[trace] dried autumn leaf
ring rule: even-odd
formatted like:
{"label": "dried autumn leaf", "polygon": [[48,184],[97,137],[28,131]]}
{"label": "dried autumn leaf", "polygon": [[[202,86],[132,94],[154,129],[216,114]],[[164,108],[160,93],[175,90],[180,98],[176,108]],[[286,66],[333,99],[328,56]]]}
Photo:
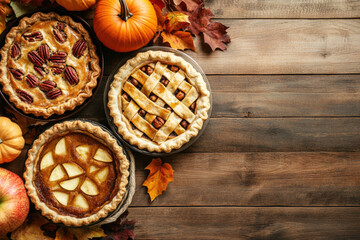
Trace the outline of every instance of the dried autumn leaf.
{"label": "dried autumn leaf", "polygon": [[34,213],[29,215],[27,220],[16,230],[11,234],[11,239],[16,240],[39,240],[37,239],[46,240],[52,240],[54,239],[43,235],[43,231],[41,230],[41,226],[49,222],[39,214],[41,213]]}
{"label": "dried autumn leaf", "polygon": [[176,12],[169,12],[166,16],[167,23],[166,26],[166,31],[169,32],[177,31],[181,29],[184,29],[190,25],[190,23],[187,15],[184,14],[178,11],[174,11]]}
{"label": "dried autumn leaf", "polygon": [[173,0],[174,4],[179,6],[182,5],[185,7],[186,7],[186,11],[191,12],[196,10],[199,6],[202,1],[200,0],[201,1],[187,0]]}
{"label": "dried autumn leaf", "polygon": [[106,237],[106,234],[105,234],[103,229],[99,227],[92,227],[88,228],[70,228],[68,229],[75,238],[76,239],[89,239],[93,238]]}
{"label": "dried autumn leaf", "polygon": [[168,43],[169,43],[172,48],[181,50],[190,49],[196,52],[196,49],[193,42],[193,38],[189,32],[180,31],[176,31],[171,33],[165,31],[161,33],[161,35],[163,39],[163,43],[167,42]]}
{"label": "dried autumn leaf", "polygon": [[173,0],[171,6],[181,12],[189,16],[190,25],[189,29],[196,37],[202,32],[204,36],[204,40],[211,48],[214,52],[218,48],[222,50],[226,50],[226,44],[230,42],[230,38],[226,31],[227,27],[222,24],[211,20],[214,16],[210,9],[205,8],[203,0],[196,0],[197,7],[195,9],[195,5],[189,6],[193,0]]}
{"label": "dried autumn leaf", "polygon": [[126,219],[127,215],[128,215],[128,211],[126,210],[116,221],[111,223],[107,224],[101,226],[104,230],[107,235],[106,239],[128,240],[129,238],[131,239],[135,239],[135,235],[134,231],[136,220],[132,220],[130,221]]}
{"label": "dried autumn leaf", "polygon": [[73,235],[69,230],[69,229],[62,227],[60,227],[56,232],[56,236],[54,240],[73,240],[75,239]]}
{"label": "dried autumn leaf", "polygon": [[6,18],[0,15],[0,33],[1,33],[5,30],[6,26]]}
{"label": "dried autumn leaf", "polygon": [[160,9],[161,11],[165,6],[165,5],[163,1],[161,0],[150,0],[150,1],[153,5],[154,6],[158,6]]}
{"label": "dried autumn leaf", "polygon": [[160,36],[162,31],[164,30],[165,26],[165,17],[163,16],[161,8],[157,5],[153,5],[154,8],[157,16],[157,31],[153,39],[153,42],[156,42],[159,37]]}
{"label": "dried autumn leaf", "polygon": [[170,182],[174,181],[173,172],[174,172],[170,164],[167,163],[161,164],[162,162],[160,158],[156,158],[158,159],[153,159],[151,163],[144,169],[146,169],[150,170],[150,172],[146,180],[144,181],[143,186],[146,186],[148,189],[148,193],[150,196],[152,202],[157,196],[161,195],[163,191],[166,191],[169,182]]}
{"label": "dried autumn leaf", "polygon": [[37,6],[41,6],[44,0],[21,0],[19,1],[26,5],[30,4],[30,3]]}

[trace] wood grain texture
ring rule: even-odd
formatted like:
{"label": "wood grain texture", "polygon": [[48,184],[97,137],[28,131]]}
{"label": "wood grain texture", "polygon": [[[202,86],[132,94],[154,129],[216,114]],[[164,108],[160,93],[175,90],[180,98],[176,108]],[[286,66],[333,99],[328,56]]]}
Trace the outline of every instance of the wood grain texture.
{"label": "wood grain texture", "polygon": [[275,207],[271,208],[221,207],[216,208],[200,207],[190,207],[186,208],[180,207],[150,207],[131,208],[130,206],[128,219],[136,219],[136,239],[207,239],[250,239],[254,240],[267,239],[322,239],[326,240],[351,239],[358,239],[360,232],[360,208],[356,207],[347,208],[343,207],[326,208],[322,207],[282,208]]}
{"label": "wood grain texture", "polygon": [[[232,40],[226,51],[217,51],[210,53],[209,47],[202,44],[199,37],[195,38],[195,44],[199,52],[195,53],[190,51],[185,51],[197,61],[204,70],[206,74],[338,74],[359,73],[360,65],[360,19],[332,20],[261,20],[263,19],[253,20],[225,19],[220,22],[230,27],[229,34]],[[115,54],[106,48],[105,53],[105,74],[111,73],[120,60],[124,55],[119,53]]]}
{"label": "wood grain texture", "polygon": [[205,0],[205,6],[211,9],[216,18],[353,18],[360,17],[360,2],[356,0],[309,0],[305,1],[301,0],[259,0],[255,1],[251,0],[229,0],[223,1]]}
{"label": "wood grain texture", "polygon": [[328,151],[360,151],[360,147],[359,143],[360,139],[360,118],[296,118],[252,119],[245,118],[241,119],[217,118],[212,118],[202,136],[186,151],[195,152],[273,152]]}
{"label": "wood grain texture", "polygon": [[360,169],[360,153],[238,153],[182,153],[163,158],[164,161],[170,163],[174,170],[174,182],[169,183],[167,190],[150,204],[146,188],[141,186],[149,173],[143,169],[150,163],[151,158],[136,154],[136,192],[131,206],[223,206],[227,205],[236,206],[360,206],[360,179],[359,175]]}

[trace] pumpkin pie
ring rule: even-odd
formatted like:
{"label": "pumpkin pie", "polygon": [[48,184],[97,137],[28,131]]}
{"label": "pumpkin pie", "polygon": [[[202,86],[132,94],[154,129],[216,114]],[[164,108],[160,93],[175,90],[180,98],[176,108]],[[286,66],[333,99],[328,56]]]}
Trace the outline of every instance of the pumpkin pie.
{"label": "pumpkin pie", "polygon": [[115,75],[108,94],[108,107],[114,123],[117,127],[118,133],[127,141],[131,144],[141,149],[145,149],[150,152],[169,152],[182,146],[186,143],[200,131],[204,122],[208,117],[208,113],[210,106],[210,93],[202,76],[193,66],[181,57],[169,52],[161,51],[148,51],[139,53],[133,58],[127,61],[119,70]]}
{"label": "pumpkin pie", "polygon": [[77,106],[81,105],[84,101],[92,95],[92,91],[96,86],[101,70],[99,66],[99,58],[96,53],[96,48],[92,41],[88,32],[80,23],[75,22],[68,16],[61,16],[55,13],[43,13],[39,12],[32,15],[30,18],[26,17],[21,20],[17,26],[12,28],[7,35],[5,40],[5,44],[1,50],[0,81],[2,85],[2,91],[8,95],[10,102],[27,114],[32,114],[39,117],[47,118],[54,114],[62,115],[66,110],[72,110]]}
{"label": "pumpkin pie", "polygon": [[56,124],[40,135],[34,142],[28,153],[28,157],[25,164],[26,168],[24,175],[26,188],[29,196],[36,208],[41,210],[42,214],[56,223],[62,223],[68,226],[79,226],[91,224],[105,217],[110,213],[115,210],[124,197],[129,175],[129,161],[123,153],[123,149],[119,146],[114,138],[100,127],[87,122],[75,120]]}

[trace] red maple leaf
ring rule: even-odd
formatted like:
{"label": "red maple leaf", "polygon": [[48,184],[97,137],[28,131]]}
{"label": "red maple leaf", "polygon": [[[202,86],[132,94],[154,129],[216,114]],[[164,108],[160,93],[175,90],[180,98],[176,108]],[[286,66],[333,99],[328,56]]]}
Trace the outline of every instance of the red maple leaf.
{"label": "red maple leaf", "polygon": [[222,24],[211,20],[214,16],[210,9],[205,8],[203,0],[172,0],[171,7],[176,9],[176,10],[180,11],[189,16],[190,24],[188,28],[193,34],[197,36],[202,32],[204,36],[204,41],[210,46],[213,51],[218,48],[222,50],[227,49],[225,44],[230,43],[230,38],[226,31],[227,27]]}

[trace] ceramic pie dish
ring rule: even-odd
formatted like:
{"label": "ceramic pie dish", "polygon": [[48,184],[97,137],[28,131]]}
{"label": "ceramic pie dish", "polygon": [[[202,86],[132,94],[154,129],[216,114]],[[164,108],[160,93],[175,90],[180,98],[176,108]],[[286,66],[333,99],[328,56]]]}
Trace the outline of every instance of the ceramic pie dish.
{"label": "ceramic pie dish", "polygon": [[83,104],[85,100],[91,97],[98,83],[98,79],[102,73],[99,64],[100,59],[97,54],[96,48],[88,32],[81,23],[73,21],[71,17],[60,15],[54,12],[44,13],[38,12],[29,17],[22,18],[17,26],[11,28],[6,36],[4,45],[1,50],[0,82],[2,86],[2,92],[7,95],[9,102],[26,114],[29,114],[46,119],[54,115],[61,115]]}
{"label": "ceramic pie dish", "polygon": [[209,117],[209,111],[211,106],[210,97],[210,92],[204,79],[200,73],[184,58],[169,51],[149,50],[144,52],[140,52],[119,68],[112,81],[108,95],[108,103],[109,113],[117,130],[117,132],[125,141],[139,149],[143,149],[149,152],[162,153],[169,153],[174,150],[179,149],[199,134],[205,122]]}
{"label": "ceramic pie dish", "polygon": [[127,191],[129,172],[129,161],[124,154],[124,150],[110,134],[99,126],[86,121],[74,120],[55,124],[40,135],[34,142],[28,153],[28,157],[25,164],[26,168],[24,175],[25,183],[29,196],[36,208],[40,210],[44,216],[56,223],[61,223],[68,226],[82,226],[95,223],[104,218],[116,210],[124,198]]}

